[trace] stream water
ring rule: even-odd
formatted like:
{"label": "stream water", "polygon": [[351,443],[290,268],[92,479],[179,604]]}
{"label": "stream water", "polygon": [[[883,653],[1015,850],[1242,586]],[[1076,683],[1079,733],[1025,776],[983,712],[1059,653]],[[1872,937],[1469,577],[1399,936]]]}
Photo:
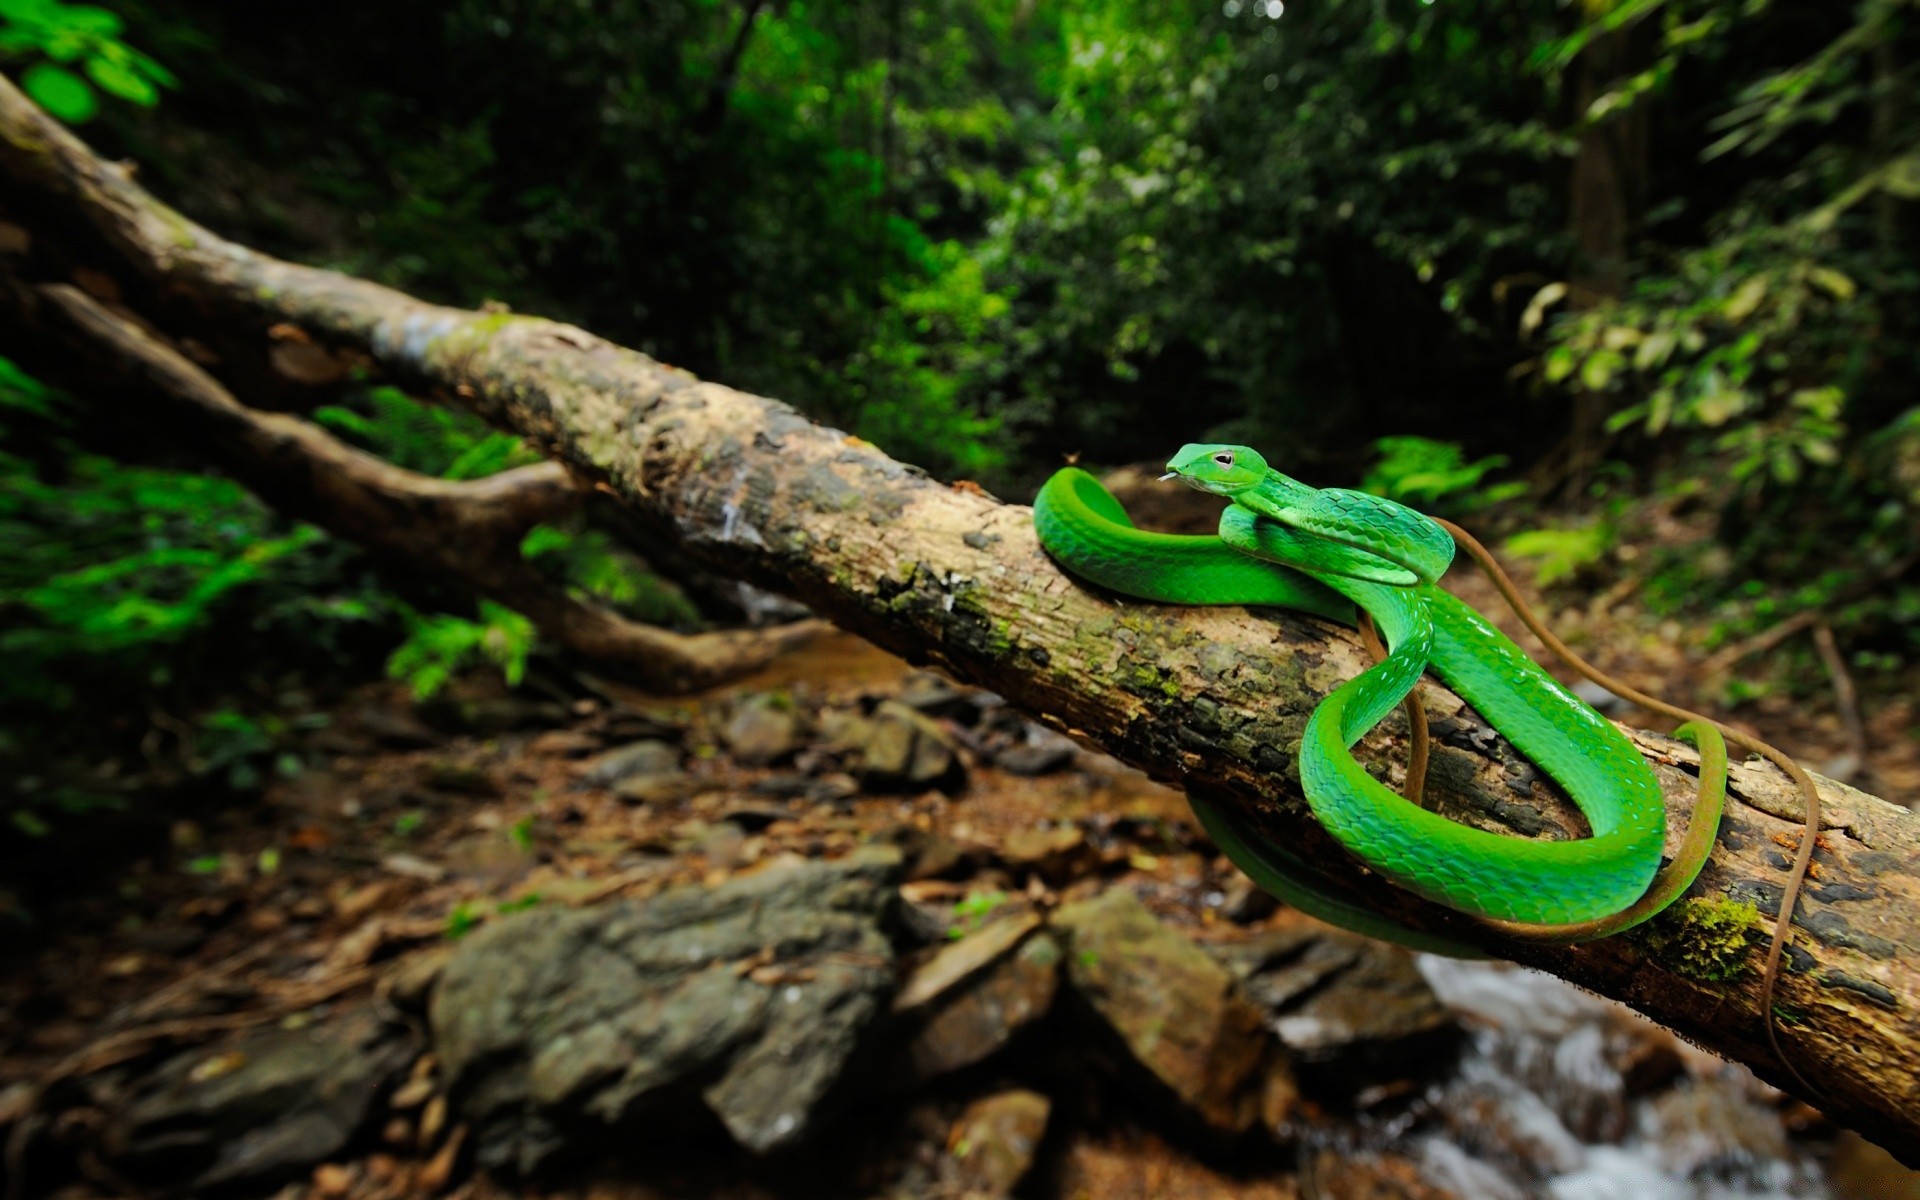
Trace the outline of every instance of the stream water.
{"label": "stream water", "polygon": [[1795,1150],[1785,1135],[1777,1109],[1763,1102],[1768,1090],[1744,1069],[1682,1048],[1687,1067],[1675,1083],[1649,1088],[1630,1087],[1637,1052],[1668,1036],[1622,1006],[1591,995],[1555,977],[1510,965],[1421,956],[1419,967],[1444,1003],[1460,1014],[1471,1038],[1455,1076],[1436,1087],[1428,1110],[1440,1116],[1442,1131],[1413,1134],[1402,1150],[1422,1163],[1433,1181],[1478,1200],[1826,1200],[1833,1195],[1817,1163]]}

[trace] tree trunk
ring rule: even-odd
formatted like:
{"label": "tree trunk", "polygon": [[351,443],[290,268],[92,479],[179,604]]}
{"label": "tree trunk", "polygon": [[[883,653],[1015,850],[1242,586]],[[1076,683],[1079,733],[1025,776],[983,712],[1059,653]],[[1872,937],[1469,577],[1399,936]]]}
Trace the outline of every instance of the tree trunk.
{"label": "tree trunk", "polygon": [[[1028,508],[1002,503],[967,485],[946,486],[849,435],[811,423],[785,405],[709,383],[564,324],[438,307],[361,280],[281,262],[225,241],[160,204],[0,81],[0,200],[12,215],[39,213],[35,239],[64,237],[152,297],[151,319],[179,334],[265,337],[268,327],[287,321],[417,387],[469,406],[609,489],[638,516],[711,568],[790,595],[884,647],[995,691],[1055,726],[1171,782],[1222,790],[1288,842],[1413,925],[1485,939],[1448,913],[1371,880],[1322,833],[1300,796],[1293,753],[1312,707],[1368,661],[1349,632],[1291,614],[1125,604],[1073,582],[1038,549]],[[1911,1161],[1920,1146],[1920,818],[1830,780],[1821,785],[1827,820],[1779,993],[1785,1047],[1822,1094],[1807,1099]],[[1794,788],[1769,766],[1738,764],[1720,844],[1681,915],[1660,920],[1651,933],[1563,949],[1488,942],[1489,949],[1616,998],[1785,1087],[1792,1083],[1767,1051],[1756,1002],[1765,919],[1744,919],[1729,898],[1776,905],[1798,828]],[[1432,782],[1444,811],[1474,825],[1538,837],[1579,830],[1574,811],[1456,697],[1430,684],[1425,690],[1437,737]],[[1680,742],[1634,731],[1664,785],[1677,830],[1691,802],[1696,755]],[[1405,755],[1400,736],[1368,744],[1376,766]],[[58,260],[36,244],[32,258],[6,263],[20,277]]]}
{"label": "tree trunk", "polygon": [[[1649,47],[1643,21],[1635,20],[1618,29],[1596,34],[1574,63],[1574,111],[1582,130],[1569,178],[1569,224],[1575,246],[1568,301],[1576,310],[1621,296],[1627,284],[1631,238],[1644,208],[1648,182],[1649,100],[1643,97],[1623,111],[1589,124],[1587,114],[1595,100],[1646,65]],[[1575,505],[1583,504],[1593,472],[1605,451],[1608,393],[1582,387],[1575,393],[1568,446],[1567,497]],[[1599,19],[1606,6],[1587,0],[1589,20]]]}

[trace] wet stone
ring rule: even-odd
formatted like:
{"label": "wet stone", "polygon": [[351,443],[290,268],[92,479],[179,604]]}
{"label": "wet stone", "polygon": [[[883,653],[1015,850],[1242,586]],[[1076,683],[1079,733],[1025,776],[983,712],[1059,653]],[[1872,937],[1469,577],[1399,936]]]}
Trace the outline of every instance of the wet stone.
{"label": "wet stone", "polygon": [[994,765],[1012,774],[1028,777],[1042,776],[1065,768],[1073,762],[1078,752],[1078,746],[1069,738],[1036,725],[1025,725],[1021,742],[995,752]]}
{"label": "wet stone", "polygon": [[1074,991],[1119,1040],[1147,1074],[1205,1124],[1221,1132],[1242,1133],[1260,1120],[1263,1094],[1268,1088],[1269,1044],[1262,1011],[1242,995],[1231,974],[1203,950],[1153,916],[1130,891],[1115,888],[1095,898],[1066,905],[1055,914],[1053,926],[1065,943],[1068,979]]}
{"label": "wet stone", "polygon": [[[1454,1018],[1434,994],[1409,953],[1398,948],[1354,939],[1355,957],[1298,1003],[1287,1003],[1276,1015],[1274,1028],[1299,1062],[1308,1063],[1339,1063],[1342,1074],[1377,1075],[1380,1071],[1401,1072],[1450,1046],[1458,1029]],[[1248,985],[1249,994],[1259,1000],[1264,990],[1257,975]]]}
{"label": "wet stone", "polygon": [[858,748],[858,763],[853,772],[864,787],[882,791],[922,789],[950,781],[958,773],[958,762],[951,740],[939,724],[913,709],[890,700],[879,705],[867,727],[865,740]]}
{"label": "wet stone", "polygon": [[737,704],[722,730],[722,737],[735,759],[745,765],[756,766],[770,765],[790,757],[801,748],[804,738],[804,723],[802,714],[791,698],[779,693],[767,693],[746,697]]}
{"label": "wet stone", "polygon": [[1029,1090],[1015,1089],[990,1095],[973,1102],[954,1125],[949,1136],[949,1151],[956,1167],[957,1181],[968,1195],[986,1197],[1007,1196],[1029,1171],[1046,1129],[1051,1103],[1046,1096]]}
{"label": "wet stone", "polygon": [[1061,952],[1058,943],[1044,931],[1027,939],[1018,949],[971,980],[963,989],[930,1007],[906,1049],[909,1072],[916,1082],[928,1080],[984,1061],[1005,1047],[1020,1031],[1049,1012],[1058,987]]}
{"label": "wet stone", "polygon": [[1229,920],[1242,925],[1252,924],[1271,916],[1278,908],[1278,901],[1245,877],[1239,877],[1227,888],[1221,907],[1221,913]]}
{"label": "wet stone", "polygon": [[979,710],[969,695],[939,676],[928,672],[919,672],[909,677],[895,697],[898,703],[933,717],[947,717],[967,722],[978,717]]}
{"label": "wet stone", "polygon": [[971,977],[1011,952],[1041,923],[1038,914],[1028,913],[990,922],[976,932],[942,947],[914,971],[894,999],[893,1008],[895,1012],[907,1012],[945,998]]}
{"label": "wet stone", "polygon": [[271,1185],[291,1179],[342,1153],[379,1113],[378,1101],[418,1053],[412,1035],[361,1007],[301,1030],[267,1029],[226,1044],[197,1048],[172,1057],[127,1089],[131,1100],[110,1118],[103,1142],[116,1170],[143,1183],[199,1190]]}
{"label": "wet stone", "polygon": [[825,1120],[827,1100],[880,1015],[895,984],[893,950],[884,925],[896,895],[899,854],[889,847],[869,847],[839,861],[767,869],[711,888],[691,887],[585,909],[542,909],[497,920],[460,944],[434,991],[430,1011],[436,1049],[485,1167],[533,1171],[570,1149],[618,1138],[672,1138],[702,1109],[712,1114],[742,1147],[759,1154],[801,1143]]}
{"label": "wet stone", "polygon": [[586,760],[581,765],[578,778],[581,785],[591,787],[612,787],[630,778],[658,776],[680,772],[680,752],[678,747],[664,741],[649,739],[628,744]]}
{"label": "wet stone", "polygon": [[1077,825],[1067,824],[1046,828],[1036,828],[1019,831],[1006,838],[1000,847],[1000,856],[1003,862],[1017,870],[1029,870],[1056,884],[1065,882],[1075,874],[1077,866],[1092,857],[1084,832]]}

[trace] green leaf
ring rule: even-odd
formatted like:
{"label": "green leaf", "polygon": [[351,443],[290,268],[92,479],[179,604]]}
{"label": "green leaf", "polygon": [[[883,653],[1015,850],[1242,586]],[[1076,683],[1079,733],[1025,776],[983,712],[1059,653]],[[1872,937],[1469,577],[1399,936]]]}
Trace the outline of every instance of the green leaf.
{"label": "green leaf", "polygon": [[51,115],[65,122],[76,124],[86,122],[98,112],[98,101],[92,89],[78,76],[60,67],[42,63],[30,68],[23,77],[22,84],[28,95]]}
{"label": "green leaf", "polygon": [[1765,273],[1749,279],[1739,287],[1725,303],[1722,310],[1727,319],[1735,323],[1743,322],[1756,311],[1766,296],[1769,281]]}
{"label": "green leaf", "polygon": [[1604,348],[1595,351],[1586,358],[1581,367],[1580,376],[1582,385],[1590,391],[1601,391],[1606,389],[1613,376],[1625,363],[1624,357],[1616,351]]}
{"label": "green leaf", "polygon": [[105,55],[94,55],[86,59],[85,67],[88,75],[104,92],[146,107],[152,107],[158,101],[158,92],[152,83],[126,66]]}

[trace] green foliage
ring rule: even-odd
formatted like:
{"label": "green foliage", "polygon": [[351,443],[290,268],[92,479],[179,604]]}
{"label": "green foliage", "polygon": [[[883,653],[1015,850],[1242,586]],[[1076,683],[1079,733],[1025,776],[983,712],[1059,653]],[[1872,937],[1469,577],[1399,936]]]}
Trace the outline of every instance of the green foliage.
{"label": "green foliage", "polygon": [[703,617],[681,590],[654,573],[601,529],[589,528],[572,529],[543,524],[529,531],[521,546],[521,554],[577,596],[591,600],[644,624],[698,630],[703,624]]}
{"label": "green foliage", "polygon": [[1914,0],[1872,0],[1811,10],[1762,2],[1730,6],[1706,0],[1623,0],[1595,8],[1596,18],[1569,38],[1543,45],[1540,62],[1549,72],[1568,68],[1597,35],[1639,20],[1656,35],[1645,71],[1614,83],[1592,103],[1584,119],[1602,125],[1641,105],[1683,115],[1667,133],[1674,155],[1706,164],[1661,176],[1674,190],[1653,195],[1633,277],[1619,295],[1595,297],[1547,322],[1546,312],[1574,294],[1561,282],[1539,290],[1522,323],[1547,334],[1536,378],[1549,389],[1603,396],[1613,409],[1609,428],[1686,457],[1726,506],[1722,534],[1733,555],[1710,576],[1668,563],[1654,584],[1695,604],[1716,603],[1729,638],[1817,606],[1859,652],[1909,654],[1917,643],[1900,622],[1920,605],[1914,587],[1894,584],[1861,594],[1852,582],[1895,567],[1913,549],[1920,499],[1904,479],[1912,397],[1920,387],[1915,295],[1920,292],[1911,201],[1920,197],[1920,130],[1909,110],[1920,68],[1900,43],[1920,9]]}
{"label": "green foliage", "polygon": [[1513,557],[1539,559],[1535,581],[1543,587],[1576,577],[1583,571],[1601,561],[1612,548],[1616,534],[1614,527],[1604,520],[1583,525],[1527,531],[1509,537],[1502,546],[1506,554]]}
{"label": "green foliage", "polygon": [[71,709],[77,697],[112,680],[140,680],[148,686],[162,686],[172,677],[174,660],[220,616],[244,601],[256,631],[315,620],[357,622],[372,617],[375,603],[363,596],[324,597],[342,559],[317,530],[281,521],[230,481],[174,470],[126,465],[83,449],[75,439],[75,417],[70,402],[0,359],[0,541],[9,547],[0,572],[0,710],[28,707],[54,713]]}
{"label": "green foliage", "polygon": [[417,699],[425,700],[437,694],[456,675],[470,667],[488,665],[497,668],[511,687],[521,682],[534,642],[534,629],[524,616],[491,601],[479,602],[479,621],[442,614],[423,614],[403,607],[408,637],[391,655],[386,668],[390,677],[407,681]]}
{"label": "green foliage", "polygon": [[[1859,294],[1852,278],[1805,252],[1822,239],[1793,227],[1729,239],[1676,256],[1672,274],[1647,278],[1629,297],[1561,322],[1542,368],[1548,384],[1575,381],[1588,392],[1612,392],[1627,400],[1610,419],[1613,430],[1636,426],[1655,436],[1671,428],[1717,430],[1714,447],[1729,453],[1735,481],[1793,484],[1808,470],[1833,466],[1839,461],[1847,386],[1860,376],[1860,341],[1882,322],[1875,304]],[[1786,244],[1794,239],[1804,244],[1798,255]]]}
{"label": "green foliage", "polygon": [[953,906],[953,922],[946,933],[950,940],[958,940],[979,929],[991,915],[1009,900],[1007,893],[996,891],[972,892]]}
{"label": "green foliage", "polygon": [[67,4],[59,0],[0,0],[0,65],[26,64],[20,83],[27,94],[51,114],[72,124],[90,120],[100,108],[96,90],[146,108],[156,105],[161,88],[178,87],[178,81],[163,65],[120,40],[125,25],[117,14],[95,6]]}
{"label": "green foliage", "polygon": [[387,385],[369,389],[349,404],[324,406],[314,411],[314,420],[334,433],[405,469],[453,480],[475,479],[541,460],[518,438],[492,430],[470,413],[424,404]]}
{"label": "green foliage", "polygon": [[1360,485],[1364,490],[1429,511],[1468,512],[1523,495],[1527,487],[1516,481],[1482,486],[1487,475],[1508,465],[1506,455],[1490,455],[1469,463],[1459,444],[1411,436],[1400,436],[1377,439],[1373,448],[1380,457]]}
{"label": "green foliage", "polygon": [[1075,5],[1062,10],[1048,137],[1057,149],[1021,175],[984,249],[996,284],[1014,283],[1021,421],[1044,427],[1043,444],[1105,458],[1146,457],[1203,434],[1295,449],[1302,456],[1391,427],[1443,429],[1449,420],[1480,423],[1500,398],[1497,378],[1465,357],[1498,358],[1501,339],[1490,286],[1508,264],[1556,258],[1560,243],[1554,199],[1542,180],[1564,147],[1541,118],[1540,84],[1523,69],[1532,40],[1557,28],[1554,3],[1389,5],[1356,2],[1288,5],[1277,19],[1266,4],[1235,2],[1198,11],[1185,4]]}

